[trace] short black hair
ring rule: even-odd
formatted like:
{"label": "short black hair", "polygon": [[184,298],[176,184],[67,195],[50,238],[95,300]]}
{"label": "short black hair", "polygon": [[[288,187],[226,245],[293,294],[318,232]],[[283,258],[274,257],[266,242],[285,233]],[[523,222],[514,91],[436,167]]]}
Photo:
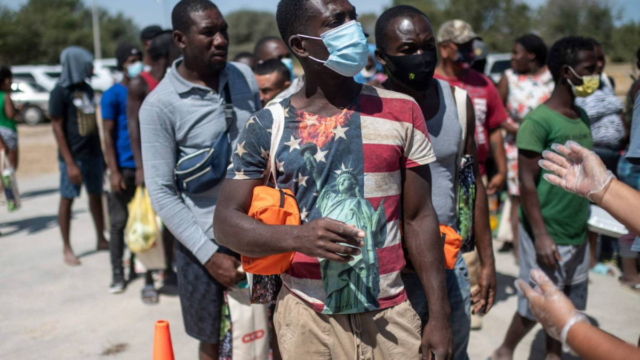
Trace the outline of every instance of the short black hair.
{"label": "short black hair", "polygon": [[250,52],[248,52],[244,51],[246,52],[241,52],[236,55],[233,60],[237,62],[239,60],[245,58],[249,58],[253,59],[254,58],[254,54]]}
{"label": "short black hair", "polygon": [[403,17],[407,17],[412,19],[418,17],[423,16],[430,22],[429,17],[422,11],[410,5],[400,5],[388,9],[380,15],[376,23],[375,31],[376,44],[379,50],[385,51],[387,43],[387,28],[393,19]]}
{"label": "short black hair", "polygon": [[291,36],[309,33],[308,20],[312,14],[308,11],[309,0],[280,0],[277,7],[276,17],[277,25],[283,41],[289,48],[289,40]]}
{"label": "short black hair", "polygon": [[188,33],[193,23],[192,22],[191,14],[203,12],[212,9],[219,9],[214,3],[209,0],[180,0],[173,9],[171,16],[173,29],[184,33]]}
{"label": "short black hair", "polygon": [[640,47],[639,47],[636,53],[636,59],[639,63],[640,61]]}
{"label": "short black hair", "polygon": [[263,62],[257,65],[256,64],[255,75],[262,76],[274,73],[275,72],[279,73],[285,81],[291,79],[291,74],[288,68],[283,64],[281,60],[275,59],[271,59]]}
{"label": "short black hair", "polygon": [[547,62],[548,67],[555,81],[558,82],[560,78],[562,67],[566,65],[569,66],[576,66],[578,62],[578,55],[580,51],[594,51],[594,44],[589,39],[578,36],[571,36],[560,39],[553,45],[549,51]]}
{"label": "short black hair", "polygon": [[154,38],[165,31],[158,25],[151,25],[146,27],[141,31],[140,36],[140,40],[143,42],[153,40],[153,37]]}
{"label": "short black hair", "polygon": [[515,40],[515,42],[519,44],[529,53],[534,54],[536,63],[541,67],[545,65],[547,61],[548,49],[542,38],[534,34],[527,34]]}
{"label": "short black hair", "polygon": [[254,54],[257,56],[268,43],[273,41],[280,42],[282,41],[286,43],[283,39],[276,36],[267,36],[262,38],[256,43],[256,44],[254,48]]}
{"label": "short black hair", "polygon": [[158,60],[165,57],[169,57],[173,43],[173,37],[171,33],[162,33],[153,39],[149,47],[148,53],[150,58],[154,61]]}
{"label": "short black hair", "polygon": [[9,67],[5,66],[1,66],[0,69],[0,84],[4,83],[6,80],[12,78],[12,72]]}

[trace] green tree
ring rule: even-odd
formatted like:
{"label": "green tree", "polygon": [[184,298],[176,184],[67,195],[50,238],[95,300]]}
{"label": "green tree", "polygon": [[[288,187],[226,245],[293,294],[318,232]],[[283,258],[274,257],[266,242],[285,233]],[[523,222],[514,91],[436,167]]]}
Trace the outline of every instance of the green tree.
{"label": "green tree", "polygon": [[279,36],[276,20],[273,13],[261,11],[241,10],[232,12],[224,17],[229,25],[230,47],[230,51],[232,55],[244,51],[253,52],[253,48],[257,41],[266,36]]}
{"label": "green tree", "polygon": [[[93,52],[93,39],[91,9],[87,8],[81,0],[30,0],[15,13],[5,8],[0,10],[0,45],[2,45],[2,62],[12,64],[33,64],[44,63],[57,64],[62,50],[68,46],[73,45],[81,46]],[[112,57],[119,42],[124,41],[137,42],[138,29],[133,22],[122,14],[112,15],[104,9],[99,8],[99,19],[101,27],[101,43],[104,57]]]}

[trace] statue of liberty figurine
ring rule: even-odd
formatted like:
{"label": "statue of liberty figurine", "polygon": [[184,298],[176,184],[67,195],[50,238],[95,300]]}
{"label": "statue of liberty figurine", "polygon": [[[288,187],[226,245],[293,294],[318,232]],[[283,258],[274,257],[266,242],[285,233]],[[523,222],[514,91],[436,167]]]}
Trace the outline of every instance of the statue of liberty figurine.
{"label": "statue of liberty figurine", "polygon": [[[377,210],[361,194],[357,172],[343,164],[340,169],[334,172],[337,176],[333,184],[324,184],[314,156],[318,150],[314,144],[307,144],[301,150],[307,168],[312,174],[317,186],[318,198],[316,205],[322,216],[336,220],[353,226],[365,232],[364,245],[360,255],[354,256],[352,261],[345,263],[339,263],[319,258],[321,269],[322,279],[326,295],[325,306],[323,313],[329,314],[362,312],[379,309],[378,297],[380,292],[380,279],[376,249],[383,247],[387,233],[386,226],[386,219],[383,200]],[[328,175],[326,181],[331,180]]]}

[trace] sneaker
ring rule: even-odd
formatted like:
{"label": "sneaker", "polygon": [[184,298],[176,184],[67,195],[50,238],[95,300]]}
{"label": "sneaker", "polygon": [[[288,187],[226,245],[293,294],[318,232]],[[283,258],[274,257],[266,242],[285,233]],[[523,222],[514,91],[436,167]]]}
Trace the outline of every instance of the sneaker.
{"label": "sneaker", "polygon": [[114,272],[113,276],[113,280],[108,291],[112,294],[116,294],[121,293],[124,291],[125,287],[125,281],[124,274],[121,270],[120,272]]}

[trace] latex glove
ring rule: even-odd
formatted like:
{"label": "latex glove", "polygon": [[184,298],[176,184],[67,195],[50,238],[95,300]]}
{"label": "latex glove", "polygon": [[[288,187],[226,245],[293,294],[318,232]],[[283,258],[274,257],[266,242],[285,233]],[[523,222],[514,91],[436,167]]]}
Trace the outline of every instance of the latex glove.
{"label": "latex glove", "polygon": [[522,291],[529,302],[529,306],[536,318],[541,324],[549,335],[558,340],[562,341],[563,333],[565,337],[568,330],[567,325],[571,326],[578,321],[587,321],[583,314],[578,312],[567,296],[557,288],[547,276],[539,269],[531,270],[531,279],[538,285],[534,291],[526,282],[520,279],[516,281],[516,285]]}
{"label": "latex glove", "polygon": [[542,154],[545,160],[540,160],[539,165],[544,169],[552,173],[544,174],[544,178],[551,183],[575,194],[588,198],[596,203],[596,198],[602,198],[608,186],[615,177],[606,167],[599,157],[593,152],[572,141],[568,141],[565,145],[554,144],[552,148],[564,156],[564,157],[550,151],[544,151]]}

